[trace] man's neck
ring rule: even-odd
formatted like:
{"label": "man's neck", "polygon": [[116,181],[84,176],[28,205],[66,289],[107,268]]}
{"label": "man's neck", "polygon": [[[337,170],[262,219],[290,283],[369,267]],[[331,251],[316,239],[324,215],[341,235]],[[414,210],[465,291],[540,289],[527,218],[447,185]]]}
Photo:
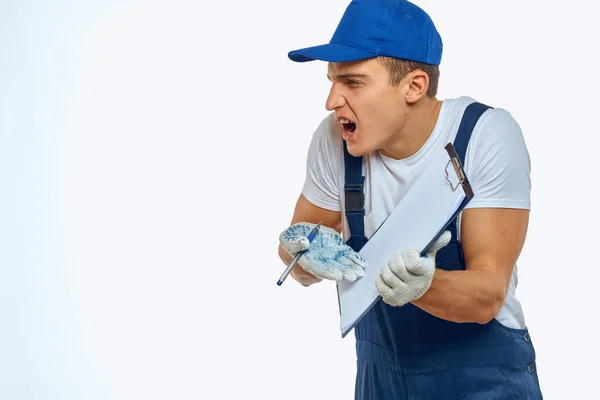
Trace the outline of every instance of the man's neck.
{"label": "man's neck", "polygon": [[425,143],[428,140],[436,125],[442,105],[442,101],[432,98],[433,99],[426,98],[409,107],[404,124],[390,143],[378,151],[383,155],[397,160],[407,158],[415,154]]}

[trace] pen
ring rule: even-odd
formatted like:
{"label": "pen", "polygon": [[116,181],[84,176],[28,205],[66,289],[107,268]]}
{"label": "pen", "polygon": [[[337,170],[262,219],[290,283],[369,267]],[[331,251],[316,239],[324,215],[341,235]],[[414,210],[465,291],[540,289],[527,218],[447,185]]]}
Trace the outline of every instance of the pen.
{"label": "pen", "polygon": [[[278,287],[282,284],[301,257],[309,249],[297,252],[292,260],[279,279],[277,283]],[[322,221],[315,226],[309,234],[307,238],[310,244],[318,232],[321,225]]]}

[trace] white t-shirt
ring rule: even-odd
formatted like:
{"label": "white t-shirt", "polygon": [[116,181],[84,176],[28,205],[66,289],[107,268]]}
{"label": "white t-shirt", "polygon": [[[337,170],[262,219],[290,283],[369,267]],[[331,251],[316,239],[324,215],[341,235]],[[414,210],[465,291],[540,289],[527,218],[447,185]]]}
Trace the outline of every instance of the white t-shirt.
{"label": "white t-shirt", "polygon": [[[530,159],[519,125],[506,110],[495,108],[486,111],[475,126],[466,153],[464,167],[475,195],[466,208],[503,208],[530,209]],[[469,97],[443,100],[436,126],[425,144],[413,156],[399,160],[392,159],[375,151],[363,156],[363,175],[365,179],[365,235],[368,239],[383,222],[406,193],[426,166],[433,149],[454,141],[464,110],[475,100]],[[301,193],[314,205],[337,212],[344,209],[344,169],[342,127],[331,112],[320,124],[313,135],[307,158],[306,179]],[[522,308],[515,294],[518,278],[515,265],[507,295],[503,305],[496,317],[499,322],[511,328],[525,328],[525,323]],[[344,238],[350,237],[346,219],[342,217]]]}

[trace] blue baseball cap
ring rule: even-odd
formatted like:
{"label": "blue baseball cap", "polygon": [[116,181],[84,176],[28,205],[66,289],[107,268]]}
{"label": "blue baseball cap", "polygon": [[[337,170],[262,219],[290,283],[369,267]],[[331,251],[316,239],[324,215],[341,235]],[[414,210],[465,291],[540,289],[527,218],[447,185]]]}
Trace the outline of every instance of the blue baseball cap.
{"label": "blue baseball cap", "polygon": [[303,62],[317,60],[332,62],[347,62],[383,56],[391,57],[434,65],[439,65],[441,61],[443,46],[441,38],[432,20],[426,12],[411,2],[404,0],[353,0],[347,7],[329,43],[322,45],[295,50],[288,53],[290,59],[297,62]]}

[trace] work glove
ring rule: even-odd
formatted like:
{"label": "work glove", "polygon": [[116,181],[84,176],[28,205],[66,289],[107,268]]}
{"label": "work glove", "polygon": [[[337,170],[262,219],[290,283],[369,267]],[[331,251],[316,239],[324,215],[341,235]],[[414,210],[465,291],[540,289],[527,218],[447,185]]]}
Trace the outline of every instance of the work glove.
{"label": "work glove", "polygon": [[446,246],[449,242],[452,234],[448,231],[444,231],[440,236],[430,247],[425,256],[421,257],[418,249],[409,249],[402,252],[395,252],[390,259],[381,269],[380,273],[376,279],[376,287],[384,302],[393,306],[401,306],[407,303],[419,299],[429,288],[432,281],[435,269],[435,257],[438,250]]}
{"label": "work glove", "polygon": [[300,251],[308,249],[301,257],[298,263],[303,269],[319,278],[338,281],[343,280],[352,282],[363,276],[366,262],[359,254],[346,244],[338,232],[326,226],[322,226],[310,244],[307,237],[316,224],[301,222],[293,225],[280,234],[279,241],[282,247],[293,256]]}

